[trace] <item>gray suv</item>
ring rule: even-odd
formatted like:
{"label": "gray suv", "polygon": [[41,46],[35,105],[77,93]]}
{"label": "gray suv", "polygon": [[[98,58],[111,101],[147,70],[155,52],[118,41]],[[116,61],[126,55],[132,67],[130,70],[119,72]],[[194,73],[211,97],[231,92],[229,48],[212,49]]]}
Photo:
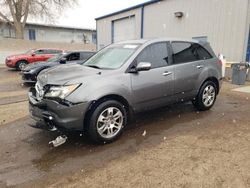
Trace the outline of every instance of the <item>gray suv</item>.
{"label": "gray suv", "polygon": [[191,101],[197,109],[202,111],[210,109],[214,104],[220,89],[222,76],[221,75],[221,63],[215,55],[209,44],[210,43],[193,40],[161,39],[156,39],[152,40],[136,40],[117,43],[109,46],[103,49],[93,56],[82,65],[77,64],[73,65],[64,65],[42,71],[39,75],[35,88],[31,88],[29,92],[30,113],[37,121],[36,127],[46,127],[50,130],[70,130],[81,131],[85,133],[95,142],[111,142],[118,138],[121,134],[128,121],[134,114],[142,111],[161,107],[172,103],[176,103],[186,101]]}

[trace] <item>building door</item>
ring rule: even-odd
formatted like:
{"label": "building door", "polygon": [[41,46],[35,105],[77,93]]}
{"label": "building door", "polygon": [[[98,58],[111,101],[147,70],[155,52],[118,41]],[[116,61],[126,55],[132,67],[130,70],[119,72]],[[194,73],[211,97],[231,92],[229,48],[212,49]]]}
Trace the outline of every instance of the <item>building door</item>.
{"label": "building door", "polygon": [[27,30],[29,31],[29,40],[36,40],[36,34],[35,29],[31,29]]}
{"label": "building door", "polygon": [[249,33],[248,42],[246,56],[246,62],[250,62],[250,27],[249,29]]}
{"label": "building door", "polygon": [[135,39],[135,25],[136,27],[135,20],[135,16],[129,16],[131,17],[122,18],[124,19],[114,20],[112,23],[112,42],[117,42],[131,39]]}

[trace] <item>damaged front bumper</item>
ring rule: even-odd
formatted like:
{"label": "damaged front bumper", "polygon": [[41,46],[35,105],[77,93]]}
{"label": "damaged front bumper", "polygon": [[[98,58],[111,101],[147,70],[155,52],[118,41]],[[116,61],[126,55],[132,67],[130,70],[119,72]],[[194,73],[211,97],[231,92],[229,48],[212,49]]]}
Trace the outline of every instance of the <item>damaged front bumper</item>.
{"label": "damaged front bumper", "polygon": [[32,125],[32,128],[33,127],[50,130],[52,131],[57,129],[62,130],[79,131],[83,131],[84,124],[84,118],[89,106],[89,103],[71,104],[72,105],[66,104],[61,104],[58,102],[53,100],[47,99],[43,99],[40,101],[37,100],[34,93],[34,88],[31,88],[28,94],[29,102],[29,109],[31,117],[36,121],[36,125]]}

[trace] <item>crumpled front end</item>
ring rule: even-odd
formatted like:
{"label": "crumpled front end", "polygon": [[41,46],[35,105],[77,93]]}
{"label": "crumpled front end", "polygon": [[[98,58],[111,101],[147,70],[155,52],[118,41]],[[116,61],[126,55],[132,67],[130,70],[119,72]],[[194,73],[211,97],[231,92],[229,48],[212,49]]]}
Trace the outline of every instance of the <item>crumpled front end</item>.
{"label": "crumpled front end", "polygon": [[31,117],[36,120],[37,124],[37,128],[41,128],[39,124],[44,124],[47,128],[51,130],[55,128],[57,129],[68,130],[83,131],[83,126],[85,114],[88,110],[89,104],[88,102],[84,103],[73,104],[69,101],[44,98],[44,95],[49,86],[47,85],[43,87],[36,83],[36,87],[30,89],[28,97],[29,97],[29,109]]}

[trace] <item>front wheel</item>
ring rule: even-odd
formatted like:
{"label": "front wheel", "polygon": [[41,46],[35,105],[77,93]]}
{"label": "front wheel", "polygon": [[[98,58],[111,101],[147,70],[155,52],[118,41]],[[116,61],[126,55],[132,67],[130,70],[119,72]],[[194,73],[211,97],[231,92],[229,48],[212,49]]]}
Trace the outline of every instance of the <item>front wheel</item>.
{"label": "front wheel", "polygon": [[201,87],[198,94],[195,99],[195,100],[192,101],[194,106],[199,110],[202,111],[209,110],[214,104],[216,100],[217,94],[217,88],[214,82],[210,81],[206,81]]}
{"label": "front wheel", "polygon": [[108,143],[112,142],[118,138],[122,133],[125,125],[126,125],[127,121],[127,115],[126,111],[124,107],[120,102],[113,100],[109,100],[98,105],[95,109],[91,116],[89,123],[87,132],[91,140],[98,143]]}
{"label": "front wheel", "polygon": [[20,70],[24,69],[24,68],[27,64],[27,62],[25,61],[19,61],[18,63],[17,61],[16,68],[16,69],[20,71]]}

